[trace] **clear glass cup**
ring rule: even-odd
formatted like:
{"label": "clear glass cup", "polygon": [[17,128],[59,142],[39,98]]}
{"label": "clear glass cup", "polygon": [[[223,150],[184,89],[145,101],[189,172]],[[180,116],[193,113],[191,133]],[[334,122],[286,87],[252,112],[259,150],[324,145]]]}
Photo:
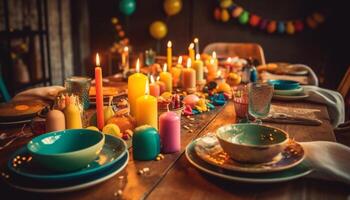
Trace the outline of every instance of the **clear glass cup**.
{"label": "clear glass cup", "polygon": [[274,88],[272,84],[261,82],[256,82],[254,83],[249,83],[248,85],[249,97],[249,101],[248,110],[249,114],[255,118],[256,118],[256,123],[260,124],[262,123],[261,118],[267,117],[269,113],[270,109],[271,101],[273,94]]}
{"label": "clear glass cup", "polygon": [[234,106],[236,114],[237,117],[240,118],[239,122],[247,122],[249,121],[248,116],[248,100],[249,102],[248,95],[248,90],[246,86],[244,85],[242,86],[240,86],[233,90],[233,98]]}
{"label": "clear glass cup", "polygon": [[155,63],[155,58],[156,54],[155,51],[154,51],[151,49],[147,50],[145,52],[145,63],[148,67],[149,66]]}
{"label": "clear glass cup", "polygon": [[90,104],[89,97],[89,92],[91,85],[91,78],[87,77],[73,76],[72,77],[66,78],[65,83],[66,92],[69,94],[74,94],[80,97],[79,98],[79,99],[83,106],[84,111],[85,110],[88,109]]}

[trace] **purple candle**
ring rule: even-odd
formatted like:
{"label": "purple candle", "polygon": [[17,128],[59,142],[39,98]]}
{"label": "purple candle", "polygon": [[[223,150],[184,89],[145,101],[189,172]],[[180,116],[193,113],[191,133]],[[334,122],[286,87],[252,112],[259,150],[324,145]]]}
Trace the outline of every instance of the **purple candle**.
{"label": "purple candle", "polygon": [[162,114],[159,119],[159,131],[161,140],[162,148],[162,152],[167,153],[171,153],[180,151],[181,146],[180,141],[180,132],[181,128],[180,123],[180,117],[174,112],[169,111]]}

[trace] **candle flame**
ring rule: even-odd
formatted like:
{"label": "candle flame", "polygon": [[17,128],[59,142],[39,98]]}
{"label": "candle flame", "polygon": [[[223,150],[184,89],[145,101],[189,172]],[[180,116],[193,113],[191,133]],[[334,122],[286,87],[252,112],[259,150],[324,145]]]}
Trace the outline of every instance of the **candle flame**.
{"label": "candle flame", "polygon": [[156,79],[158,82],[160,79],[160,77],[158,75]]}
{"label": "candle flame", "polygon": [[217,57],[216,52],[214,50],[212,53],[212,58],[215,60]]}
{"label": "candle flame", "polygon": [[129,47],[127,46],[125,46],[123,50],[125,51],[123,52],[128,52],[129,51]]}
{"label": "candle flame", "polygon": [[217,73],[217,77],[221,77],[222,72],[220,71],[222,70],[218,70]]}
{"label": "candle flame", "polygon": [[163,68],[163,72],[166,72],[167,70],[167,65],[168,64],[164,63]]}
{"label": "candle flame", "polygon": [[189,49],[193,49],[194,47],[194,43],[191,43],[188,48]]}
{"label": "candle flame", "polygon": [[198,38],[194,38],[194,43],[198,43],[199,41],[199,39]]}
{"label": "candle flame", "polygon": [[100,66],[100,58],[98,53],[96,53],[96,66]]}
{"label": "candle flame", "polygon": [[196,56],[196,60],[200,60],[200,54],[197,53]]}
{"label": "candle flame", "polygon": [[230,56],[228,59],[227,57],[227,62],[230,63],[232,62],[232,58]]}
{"label": "candle flame", "polygon": [[169,48],[173,47],[172,46],[172,42],[170,41],[168,41],[167,46]]}
{"label": "candle flame", "polygon": [[187,61],[187,68],[190,68],[191,66],[191,58],[188,58]]}
{"label": "candle flame", "polygon": [[149,95],[149,82],[147,79],[145,87],[145,95]]}
{"label": "candle flame", "polygon": [[181,65],[182,64],[182,60],[183,60],[182,56],[179,56],[178,59],[178,64]]}
{"label": "candle flame", "polygon": [[150,78],[151,83],[154,83],[155,81],[153,75],[151,75]]}
{"label": "candle flame", "polygon": [[137,73],[140,72],[140,64],[139,57],[136,62],[136,71]]}

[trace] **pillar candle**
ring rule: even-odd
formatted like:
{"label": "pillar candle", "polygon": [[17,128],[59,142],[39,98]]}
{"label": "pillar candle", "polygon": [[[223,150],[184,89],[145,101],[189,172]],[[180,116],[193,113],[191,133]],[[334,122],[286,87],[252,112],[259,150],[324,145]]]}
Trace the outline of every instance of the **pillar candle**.
{"label": "pillar candle", "polygon": [[194,38],[195,52],[196,54],[200,54],[199,47],[199,39],[198,38]]}
{"label": "pillar candle", "polygon": [[203,63],[200,59],[200,55],[198,54],[196,55],[196,59],[193,63],[192,67],[196,72],[196,82],[199,83],[203,82],[203,78],[204,70]]}
{"label": "pillar candle", "polygon": [[160,89],[160,94],[164,93],[165,91],[165,83],[161,81],[160,82],[160,78],[158,75],[156,84],[158,84]]}
{"label": "pillar candle", "polygon": [[95,75],[95,79],[96,97],[96,111],[97,123],[97,127],[101,130],[102,130],[104,126],[104,122],[103,99],[103,95],[102,70],[100,66],[100,61],[99,56],[100,55],[96,54],[96,60]]}
{"label": "pillar candle", "polygon": [[194,45],[195,44],[191,43],[188,48],[189,54],[189,59],[190,57],[193,62],[195,59]]}
{"label": "pillar candle", "polygon": [[172,68],[171,72],[173,80],[173,86],[175,87],[179,87],[180,85],[180,79],[182,68],[183,68],[182,63],[182,56],[179,56],[178,60],[178,64],[174,67]]}
{"label": "pillar candle", "polygon": [[130,114],[135,117],[136,115],[136,102],[138,98],[144,95],[145,95],[146,87],[146,83],[148,82],[148,78],[144,74],[140,73],[139,72],[140,67],[139,60],[138,58],[136,65],[136,73],[128,77],[128,99],[130,106]]}
{"label": "pillar candle", "polygon": [[207,77],[208,81],[212,81],[215,80],[217,72],[218,67],[213,58],[211,58],[209,63],[207,65],[208,75]]}
{"label": "pillar candle", "polygon": [[168,41],[167,46],[167,64],[169,68],[169,71],[171,71],[172,67],[172,42],[170,41]]}
{"label": "pillar candle", "polygon": [[195,70],[191,68],[191,60],[190,57],[187,61],[187,68],[182,70],[182,85],[185,90],[191,90],[195,89],[196,85],[196,74]]}
{"label": "pillar candle", "polygon": [[136,122],[138,126],[145,125],[149,125],[156,129],[158,129],[158,116],[157,111],[158,113],[157,101],[156,97],[152,96],[147,93],[149,93],[148,88],[149,88],[148,84],[148,80],[146,83],[146,90],[145,95],[138,97],[136,103]]}
{"label": "pillar candle", "polygon": [[180,129],[181,131],[180,121],[180,117],[174,112],[169,112],[169,111],[162,114],[159,119],[159,130],[162,146],[162,152],[167,153],[171,153],[180,151],[181,146],[180,139],[181,141]]}
{"label": "pillar candle", "polygon": [[150,95],[155,96],[153,97],[158,97],[160,94],[160,86],[156,83],[155,82],[153,77],[151,74],[151,83],[149,87]]}
{"label": "pillar candle", "polygon": [[144,126],[137,127],[134,134],[132,138],[133,154],[133,158],[136,160],[153,160],[157,157],[160,152],[160,141],[159,134],[156,129],[148,125],[144,125]]}
{"label": "pillar candle", "polygon": [[168,92],[172,93],[172,77],[171,73],[167,72],[167,64],[164,64],[163,70],[160,74],[160,81],[164,82],[165,84],[165,91]]}

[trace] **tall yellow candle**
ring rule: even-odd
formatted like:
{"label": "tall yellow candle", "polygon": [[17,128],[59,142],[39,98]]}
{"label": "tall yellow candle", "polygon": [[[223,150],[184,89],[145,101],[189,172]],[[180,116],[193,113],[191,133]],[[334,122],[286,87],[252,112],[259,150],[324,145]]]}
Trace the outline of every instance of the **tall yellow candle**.
{"label": "tall yellow candle", "polygon": [[195,92],[196,88],[196,74],[195,70],[191,68],[191,60],[190,57],[187,61],[187,68],[182,70],[182,85],[185,90],[189,92]]}
{"label": "tall yellow candle", "polygon": [[148,79],[146,83],[146,88],[145,95],[138,97],[136,103],[136,117],[135,115],[137,126],[145,125],[149,125],[157,129],[158,129],[158,116],[157,111],[158,113],[157,101],[156,97],[149,95],[148,84]]}
{"label": "tall yellow candle", "polygon": [[201,83],[203,82],[203,78],[204,70],[203,63],[200,59],[200,54],[196,54],[196,60],[193,62],[192,67],[196,72],[196,81],[197,83]]}
{"label": "tall yellow candle", "polygon": [[189,54],[189,59],[190,57],[193,62],[195,60],[195,56],[194,45],[195,44],[191,43],[188,48]]}
{"label": "tall yellow candle", "polygon": [[139,59],[138,58],[136,65],[136,73],[128,77],[128,99],[130,106],[130,114],[135,117],[136,115],[136,104],[137,98],[144,95],[147,88],[146,89],[146,84],[148,81],[148,77],[141,73],[139,73],[140,65]]}
{"label": "tall yellow candle", "polygon": [[167,64],[164,63],[163,71],[160,74],[160,81],[164,82],[165,84],[165,90],[166,92],[170,92],[171,94],[172,90],[172,77],[171,73],[167,72]]}
{"label": "tall yellow candle", "polygon": [[182,56],[179,56],[177,65],[171,69],[171,72],[173,80],[173,86],[175,87],[179,87],[180,85],[180,79],[182,68],[183,68],[182,63]]}
{"label": "tall yellow candle", "polygon": [[168,41],[167,46],[167,64],[169,68],[169,71],[171,71],[172,67],[172,42],[170,41]]}

